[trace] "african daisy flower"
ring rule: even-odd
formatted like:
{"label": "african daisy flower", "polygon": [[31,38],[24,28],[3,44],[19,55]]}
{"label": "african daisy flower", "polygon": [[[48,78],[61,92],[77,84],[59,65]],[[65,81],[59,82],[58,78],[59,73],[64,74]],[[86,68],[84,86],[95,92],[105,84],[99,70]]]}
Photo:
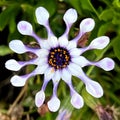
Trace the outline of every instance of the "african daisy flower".
{"label": "african daisy flower", "polygon": [[32,26],[29,22],[25,21],[20,21],[17,26],[18,30],[22,35],[26,35],[31,36],[36,39],[36,40],[40,46],[40,48],[32,48],[23,44],[23,42],[19,40],[13,40],[9,43],[9,47],[15,52],[19,54],[26,53],[24,52],[29,52],[33,53],[37,55],[37,56],[38,57],[28,61],[17,61],[13,59],[8,60],[5,64],[6,68],[10,70],[17,71],[21,69],[23,67],[27,65],[33,64],[37,66],[31,73],[24,75],[20,75],[22,76],[15,75],[11,78],[10,82],[11,82],[13,86],[20,87],[24,86],[27,80],[31,77],[37,75],[41,74],[40,75],[44,74],[44,79],[42,87],[40,91],[36,93],[35,99],[35,103],[37,107],[39,107],[44,103],[45,97],[45,90],[47,85],[50,80],[52,80],[53,84],[53,94],[51,98],[48,102],[48,106],[49,110],[54,112],[58,110],[60,106],[60,101],[57,96],[57,88],[61,78],[67,85],[68,85],[70,89],[71,99],[71,103],[74,107],[78,109],[82,107],[83,107],[84,103],[83,99],[75,90],[72,84],[72,76],[75,76],[79,78],[85,85],[87,92],[93,96],[97,98],[101,97],[103,94],[103,90],[99,83],[90,79],[84,72],[82,69],[83,67],[91,65],[94,65],[103,69],[106,71],[111,71],[114,67],[114,62],[112,59],[108,58],[107,57],[101,60],[96,62],[92,62],[88,60],[83,56],[80,55],[88,50],[95,49],[101,49],[105,48],[108,44],[110,40],[107,36],[102,36],[94,39],[89,45],[89,46],[83,48],[79,48],[77,47],[77,43],[81,36],[88,32],[92,31],[95,25],[95,23],[93,19],[89,18],[87,18],[81,21],[80,26],[79,25],[80,30],[78,34],[74,39],[70,40],[68,40],[68,35],[71,27],[74,22],[76,22],[77,18],[77,14],[76,10],[71,8],[72,9],[67,10],[63,17],[63,19],[66,25],[66,29],[64,33],[58,38],[54,35],[50,28],[49,23],[49,15],[48,11],[44,8],[42,7],[38,7],[35,12],[36,17],[39,24],[44,26],[46,29],[48,34],[48,38],[46,39],[41,38],[36,35],[33,30]]}

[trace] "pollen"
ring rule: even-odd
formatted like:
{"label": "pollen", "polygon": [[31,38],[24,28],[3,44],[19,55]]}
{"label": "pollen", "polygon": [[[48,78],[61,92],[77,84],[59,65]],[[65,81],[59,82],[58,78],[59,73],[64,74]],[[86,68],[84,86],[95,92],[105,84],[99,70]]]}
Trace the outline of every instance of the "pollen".
{"label": "pollen", "polygon": [[52,68],[51,73],[55,72],[54,71],[54,68]]}
{"label": "pollen", "polygon": [[68,50],[62,47],[57,47],[55,48],[51,48],[48,56],[48,64],[55,69],[62,69],[66,67],[68,66],[66,65],[69,65],[70,60],[71,62],[71,57]]}

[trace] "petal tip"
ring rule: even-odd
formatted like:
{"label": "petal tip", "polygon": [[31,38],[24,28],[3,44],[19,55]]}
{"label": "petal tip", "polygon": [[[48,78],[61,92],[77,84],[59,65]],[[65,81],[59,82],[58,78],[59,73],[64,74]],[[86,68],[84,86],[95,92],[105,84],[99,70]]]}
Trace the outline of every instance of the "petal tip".
{"label": "petal tip", "polygon": [[13,86],[17,87],[21,87],[25,85],[26,79],[22,79],[22,77],[16,75],[12,77],[10,81]]}
{"label": "petal tip", "polygon": [[10,49],[17,53],[21,54],[25,52],[26,52],[25,46],[24,45],[22,41],[18,40],[12,40],[9,44]]}
{"label": "petal tip", "polygon": [[40,91],[36,94],[35,99],[35,103],[37,107],[40,107],[43,103],[45,99],[45,95],[44,91]]}
{"label": "petal tip", "polygon": [[110,41],[109,37],[105,36],[100,36],[102,37],[99,37],[95,39],[90,43],[89,47],[92,49],[102,49],[106,47],[109,43]]}
{"label": "petal tip", "polygon": [[55,112],[59,109],[60,105],[60,100],[56,97],[52,97],[50,101],[48,101],[48,104],[47,102],[49,110],[53,112]]}
{"label": "petal tip", "polygon": [[84,33],[92,31],[95,25],[95,23],[94,19],[90,18],[87,18],[83,20],[82,21],[80,24],[80,30]]}
{"label": "petal tip", "polygon": [[5,67],[10,70],[17,71],[21,69],[21,67],[17,61],[13,59],[8,60],[5,64]]}
{"label": "petal tip", "polygon": [[68,10],[67,9],[66,13],[65,13],[63,18],[66,24],[70,24],[74,23],[77,19],[77,13],[75,9],[72,8]]}
{"label": "petal tip", "polygon": [[103,92],[104,93],[102,88],[100,84],[96,82],[91,80],[92,81],[88,81],[86,84],[86,88],[87,92],[96,98],[99,98],[103,96]]}
{"label": "petal tip", "polygon": [[37,22],[41,25],[46,25],[48,21],[49,17],[49,14],[47,10],[43,7],[38,7],[35,12],[36,18],[37,18]]}
{"label": "petal tip", "polygon": [[73,94],[71,99],[71,103],[75,108],[79,109],[83,107],[84,103],[83,99],[79,94],[75,93],[76,94]]}
{"label": "petal tip", "polygon": [[110,58],[105,58],[103,59],[96,64],[98,64],[98,68],[99,67],[105,70],[105,71],[109,71],[114,69],[115,65],[115,62]]}
{"label": "petal tip", "polygon": [[33,31],[32,26],[29,22],[25,21],[20,21],[17,26],[19,32],[24,35],[32,35]]}

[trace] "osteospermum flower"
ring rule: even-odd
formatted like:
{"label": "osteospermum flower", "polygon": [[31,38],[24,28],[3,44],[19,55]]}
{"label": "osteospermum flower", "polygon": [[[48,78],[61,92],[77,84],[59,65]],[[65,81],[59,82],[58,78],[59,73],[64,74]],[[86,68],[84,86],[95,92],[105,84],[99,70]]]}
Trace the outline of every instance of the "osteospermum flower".
{"label": "osteospermum flower", "polygon": [[77,48],[77,43],[81,36],[88,32],[92,31],[95,25],[95,23],[93,19],[89,18],[84,19],[80,24],[79,29],[80,27],[80,30],[78,34],[74,39],[70,40],[68,40],[68,35],[71,27],[74,22],[76,22],[77,18],[77,14],[76,10],[71,8],[72,9],[67,10],[63,17],[63,19],[66,25],[66,29],[64,33],[58,38],[55,36],[50,28],[49,23],[49,15],[48,11],[44,8],[42,7],[38,7],[35,12],[36,17],[39,24],[44,26],[46,29],[48,34],[48,38],[47,39],[43,39],[37,36],[34,32],[32,26],[29,22],[25,21],[20,21],[17,26],[18,30],[22,35],[26,35],[31,36],[36,39],[36,40],[40,46],[40,48],[31,48],[23,44],[23,42],[19,40],[13,40],[9,43],[9,47],[15,52],[19,54],[21,54],[27,52],[31,52],[37,55],[37,56],[38,57],[28,61],[17,61],[13,59],[8,60],[5,65],[7,69],[15,71],[21,70],[20,69],[26,65],[33,64],[38,66],[31,73],[24,75],[21,76],[15,75],[10,80],[13,86],[19,87],[24,86],[27,80],[32,76],[44,74],[44,79],[42,87],[40,91],[36,94],[35,99],[35,103],[37,107],[40,107],[43,103],[45,99],[45,90],[47,85],[50,80],[52,80],[53,84],[53,94],[51,98],[48,102],[48,107],[50,111],[54,111],[54,112],[58,110],[60,106],[60,101],[57,96],[57,88],[61,78],[67,85],[68,85],[70,89],[71,99],[71,103],[74,107],[78,109],[82,107],[83,107],[84,103],[83,99],[75,90],[72,84],[72,76],[75,76],[82,80],[85,85],[87,92],[93,96],[97,98],[101,97],[103,94],[103,90],[99,83],[90,79],[84,72],[82,68],[89,65],[94,65],[103,69],[106,71],[111,71],[114,67],[114,61],[111,59],[107,57],[101,60],[96,62],[92,62],[86,59],[82,54],[88,50],[95,49],[101,49],[105,48],[108,44],[110,40],[107,36],[102,36],[94,39],[89,45],[89,46],[82,48]]}

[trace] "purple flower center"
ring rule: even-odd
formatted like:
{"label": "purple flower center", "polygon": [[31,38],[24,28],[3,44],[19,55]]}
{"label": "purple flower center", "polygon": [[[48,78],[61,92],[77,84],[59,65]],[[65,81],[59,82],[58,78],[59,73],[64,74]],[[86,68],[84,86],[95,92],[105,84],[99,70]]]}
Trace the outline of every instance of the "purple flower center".
{"label": "purple flower center", "polygon": [[55,68],[56,69],[60,69],[64,68],[68,65],[69,65],[70,60],[71,62],[71,57],[67,49],[66,49],[62,47],[57,47],[55,48],[51,48],[48,56],[48,63],[50,66]]}

